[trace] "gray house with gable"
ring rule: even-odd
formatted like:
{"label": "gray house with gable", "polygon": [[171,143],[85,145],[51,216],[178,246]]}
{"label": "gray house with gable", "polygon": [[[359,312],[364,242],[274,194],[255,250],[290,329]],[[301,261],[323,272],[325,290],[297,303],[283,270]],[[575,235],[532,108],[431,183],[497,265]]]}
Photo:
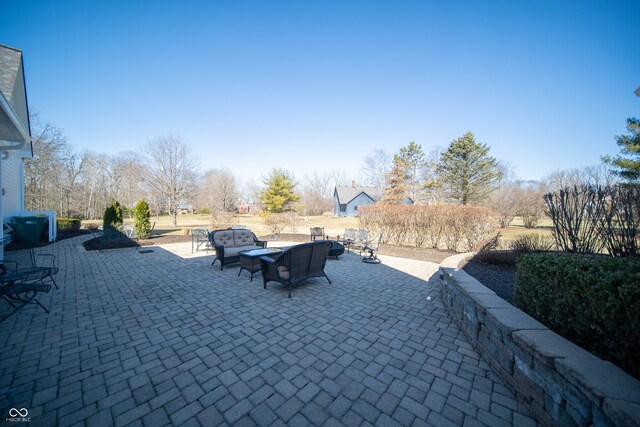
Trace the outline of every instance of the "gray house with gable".
{"label": "gray house with gable", "polygon": [[[368,205],[372,205],[379,201],[383,195],[382,191],[378,187],[372,186],[359,186],[354,183],[350,186],[336,186],[334,192],[334,212],[335,216],[352,217],[356,216],[359,207]],[[413,201],[408,197],[403,204],[413,204]]]}

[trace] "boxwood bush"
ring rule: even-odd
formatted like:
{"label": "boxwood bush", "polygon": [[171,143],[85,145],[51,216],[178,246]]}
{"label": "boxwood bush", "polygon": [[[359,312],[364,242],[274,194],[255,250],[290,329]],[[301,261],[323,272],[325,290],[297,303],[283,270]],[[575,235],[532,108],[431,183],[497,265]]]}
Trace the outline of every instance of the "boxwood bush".
{"label": "boxwood bush", "polygon": [[59,233],[67,233],[76,232],[80,230],[81,224],[81,220],[78,218],[57,218],[56,220],[57,224],[57,228]]}
{"label": "boxwood bush", "polygon": [[518,257],[515,296],[516,305],[554,331],[603,359],[609,360],[640,379],[640,258],[615,258],[598,255],[559,253],[539,254],[526,254]]}

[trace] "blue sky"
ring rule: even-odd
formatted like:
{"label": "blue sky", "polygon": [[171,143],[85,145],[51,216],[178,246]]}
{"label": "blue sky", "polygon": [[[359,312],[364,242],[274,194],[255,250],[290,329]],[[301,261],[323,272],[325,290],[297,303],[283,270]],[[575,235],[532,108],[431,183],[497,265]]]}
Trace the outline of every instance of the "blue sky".
{"label": "blue sky", "polygon": [[179,134],[198,155],[203,169],[226,166],[242,178],[259,177],[273,167],[287,168],[301,178],[306,172],[340,170],[355,178],[364,156],[378,148],[393,152],[414,140],[426,151],[447,145],[466,131],[473,131],[478,141],[488,144],[494,157],[512,163],[519,178],[538,179],[554,170],[598,164],[601,155],[619,152],[612,136],[625,133],[625,118],[640,115],[640,99],[632,93],[640,84],[640,1],[479,1],[475,2],[385,1],[48,1],[0,0],[0,43],[23,49],[30,106],[63,129],[76,149],[112,153],[135,149],[157,135]]}

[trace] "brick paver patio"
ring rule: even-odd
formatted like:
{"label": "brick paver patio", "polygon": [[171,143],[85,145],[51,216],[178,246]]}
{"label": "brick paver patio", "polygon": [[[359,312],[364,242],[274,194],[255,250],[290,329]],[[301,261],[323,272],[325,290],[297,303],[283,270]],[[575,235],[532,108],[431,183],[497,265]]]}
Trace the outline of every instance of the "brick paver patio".
{"label": "brick paver patio", "polygon": [[[326,271],[334,284],[316,278],[294,289],[291,300],[282,286],[273,283],[264,291],[259,273],[251,283],[246,271],[238,278],[238,266],[220,271],[219,263],[211,267],[212,256],[180,257],[190,253],[190,243],[147,248],[154,252],[141,254],[137,248],[84,252],[81,237],[56,243],[37,251],[55,254],[61,271],[56,278],[61,287],[39,298],[51,311],[48,315],[35,305],[27,307],[0,324],[0,398],[3,423],[10,407],[27,408],[33,425],[142,426],[183,425],[394,425],[536,425],[512,394],[481,359],[449,317],[440,300],[436,264],[386,257],[382,265],[365,265],[357,255],[343,255],[339,261],[329,259]],[[0,316],[9,306],[2,301]]]}

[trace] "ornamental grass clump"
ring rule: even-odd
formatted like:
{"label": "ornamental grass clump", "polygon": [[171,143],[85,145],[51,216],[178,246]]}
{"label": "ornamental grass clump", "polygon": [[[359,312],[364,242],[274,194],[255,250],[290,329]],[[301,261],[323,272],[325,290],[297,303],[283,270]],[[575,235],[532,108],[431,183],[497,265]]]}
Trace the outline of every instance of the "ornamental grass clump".
{"label": "ornamental grass clump", "polygon": [[518,269],[516,278],[515,299],[516,305],[554,331],[596,355],[614,363],[640,379],[640,258],[615,258],[602,255],[559,253],[521,254],[516,261]]}

